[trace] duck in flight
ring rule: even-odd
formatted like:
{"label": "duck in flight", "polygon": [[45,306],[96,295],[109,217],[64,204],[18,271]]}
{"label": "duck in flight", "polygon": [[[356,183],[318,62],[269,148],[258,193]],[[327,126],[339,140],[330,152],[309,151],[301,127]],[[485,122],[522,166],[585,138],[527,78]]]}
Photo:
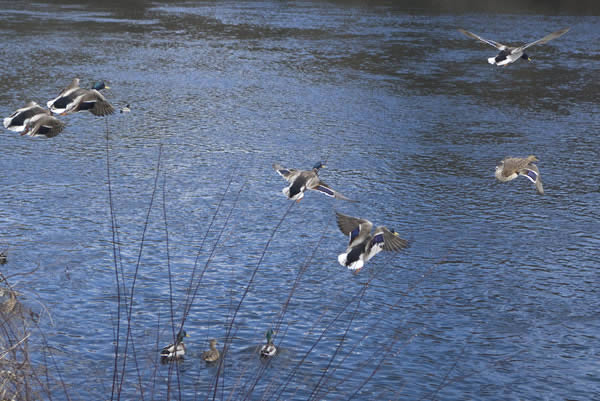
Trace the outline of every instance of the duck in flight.
{"label": "duck in flight", "polygon": [[285,168],[278,164],[273,164],[273,169],[291,184],[281,191],[290,199],[295,200],[299,202],[304,196],[305,189],[314,190],[333,198],[351,201],[353,201],[331,188],[320,179],[318,175],[319,169],[326,167],[321,161],[313,166],[312,170],[301,170]]}
{"label": "duck in flight", "polygon": [[538,167],[532,163],[539,161],[535,156],[531,155],[525,158],[520,158],[508,157],[502,160],[499,165],[496,166],[495,177],[502,182],[510,181],[520,176],[527,177],[535,186],[538,194],[543,195],[544,193],[543,187]]}
{"label": "duck in flight", "polygon": [[491,64],[501,66],[505,66],[514,62],[520,58],[531,61],[530,57],[525,52],[526,49],[532,46],[546,43],[565,34],[570,28],[567,27],[552,33],[538,40],[518,47],[511,47],[492,40],[487,39],[463,29],[458,29],[458,31],[469,37],[490,45],[496,48],[500,51],[497,56],[488,58],[488,62]]}
{"label": "duck in flight", "polygon": [[338,260],[341,265],[357,272],[361,270],[366,262],[383,250],[386,251],[397,251],[404,249],[408,246],[408,241],[399,237],[398,233],[383,226],[378,226],[372,235],[371,232],[374,225],[368,220],[349,216],[336,212],[338,227],[342,233],[349,236],[349,242],[346,251],[338,256]]}
{"label": "duck in flight", "polygon": [[111,88],[106,85],[104,81],[99,81],[94,84],[91,89],[79,88],[80,79],[76,78],[64,89],[63,89],[57,97],[47,102],[47,106],[53,113],[63,115],[86,110],[97,116],[104,116],[114,113],[114,108],[99,91]]}
{"label": "duck in flight", "polygon": [[25,130],[28,121],[34,116],[39,114],[43,114],[50,115],[50,111],[38,105],[36,102],[31,101],[22,108],[18,109],[8,117],[3,119],[3,123],[4,127],[12,131],[17,132],[21,132]]}

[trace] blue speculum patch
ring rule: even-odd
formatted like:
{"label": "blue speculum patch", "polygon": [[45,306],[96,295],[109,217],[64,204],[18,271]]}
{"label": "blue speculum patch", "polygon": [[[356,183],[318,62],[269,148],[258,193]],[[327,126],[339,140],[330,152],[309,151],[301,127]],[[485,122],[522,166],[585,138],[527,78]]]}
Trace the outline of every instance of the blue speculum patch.
{"label": "blue speculum patch", "polygon": [[331,196],[334,196],[334,192],[328,188],[325,187],[321,185],[320,184],[317,188],[318,190],[327,194]]}
{"label": "blue speculum patch", "polygon": [[353,230],[350,234],[350,239],[351,241],[355,239],[358,236],[360,229],[358,226],[357,228]]}
{"label": "blue speculum patch", "polygon": [[527,171],[527,175],[534,180],[538,179],[537,178],[537,174],[535,172],[528,170]]}
{"label": "blue speculum patch", "polygon": [[384,241],[383,234],[379,234],[375,236],[374,236],[371,242],[372,246],[374,244],[383,243]]}

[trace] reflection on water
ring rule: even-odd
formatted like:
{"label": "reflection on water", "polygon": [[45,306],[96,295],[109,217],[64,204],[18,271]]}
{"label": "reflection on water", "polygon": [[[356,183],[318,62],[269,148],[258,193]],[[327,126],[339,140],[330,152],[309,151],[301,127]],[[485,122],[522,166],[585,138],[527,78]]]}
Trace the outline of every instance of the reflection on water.
{"label": "reflection on water", "polygon": [[[187,353],[177,379],[172,371],[171,392],[175,398],[203,397],[212,388],[217,369],[198,358],[214,337],[223,345],[230,321],[242,297],[217,398],[240,394],[269,399],[374,399],[549,398],[586,398],[599,387],[591,373],[598,364],[594,349],[598,334],[597,293],[598,197],[597,54],[592,36],[597,22],[593,17],[552,15],[552,6],[532,1],[529,13],[508,2],[510,16],[484,11],[480,2],[465,1],[456,13],[422,2],[401,6],[382,3],[322,2],[293,4],[276,2],[231,3],[2,3],[0,103],[3,118],[32,99],[43,105],[77,76],[85,87],[102,78],[112,87],[105,94],[118,109],[130,103],[132,111],[97,120],[87,112],[65,117],[66,129],[54,140],[26,139],[5,130],[0,199],[1,249],[10,246],[10,259],[1,271],[36,273],[12,278],[31,306],[41,311],[40,331],[29,339],[32,362],[56,365],[72,399],[98,399],[111,392],[117,312],[117,281],[129,291],[139,259],[131,321],[134,349],[129,345],[122,398],[165,398],[169,368],[156,366],[159,348],[172,341],[172,323],[181,321],[191,279],[196,294],[185,324]],[[409,250],[396,255],[380,254],[356,277],[335,261],[348,241],[336,228],[334,209],[391,226],[412,242]],[[328,161],[321,179],[360,203],[337,202],[312,192],[292,208],[280,191],[284,184],[271,168],[273,162],[307,169],[319,160]],[[562,38],[532,49],[533,62],[492,69],[486,60],[495,50],[461,36],[459,26],[506,43],[522,43],[567,25],[573,28]],[[505,156],[537,155],[547,195],[538,197],[529,181],[495,182],[494,167]],[[107,131],[113,200],[123,273],[115,277],[106,165]],[[270,363],[262,363],[254,351],[285,309],[275,341],[282,352]],[[594,4],[583,1],[560,10],[563,14],[585,14]],[[126,299],[121,296],[120,346],[123,351]],[[153,196],[159,145],[163,145],[157,191]],[[53,387],[53,398],[65,399],[62,385]]]}

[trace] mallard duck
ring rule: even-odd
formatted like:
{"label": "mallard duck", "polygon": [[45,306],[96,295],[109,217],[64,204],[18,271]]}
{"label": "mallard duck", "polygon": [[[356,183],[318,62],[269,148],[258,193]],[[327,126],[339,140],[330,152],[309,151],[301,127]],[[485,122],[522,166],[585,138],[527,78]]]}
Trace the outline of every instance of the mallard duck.
{"label": "mallard duck", "polygon": [[47,102],[47,106],[52,112],[56,114],[60,114],[64,112],[67,108],[69,104],[73,102],[75,98],[84,93],[85,89],[79,87],[80,79],[75,77],[70,84],[60,92],[58,96],[54,99]]}
{"label": "mallard duck", "polygon": [[313,166],[312,170],[307,170],[287,169],[278,164],[273,164],[273,168],[285,179],[291,184],[281,191],[290,199],[295,200],[299,202],[304,196],[305,189],[316,190],[330,197],[349,201],[353,201],[332,189],[319,178],[318,173],[320,169],[326,167],[320,162]]}
{"label": "mallard duck", "polygon": [[540,176],[538,167],[532,163],[539,161],[535,156],[531,155],[525,158],[518,158],[508,157],[502,160],[499,165],[496,166],[495,173],[495,177],[500,181],[504,182],[513,180],[519,176],[523,176],[530,180],[535,186],[538,194],[543,195],[544,193],[542,182]]}
{"label": "mallard duck", "polygon": [[382,250],[387,251],[398,251],[408,246],[408,241],[400,238],[398,233],[383,226],[380,226],[375,229],[374,234],[371,234],[373,224],[368,220],[349,216],[336,212],[338,226],[342,233],[349,236],[349,242],[346,251],[338,256],[339,263],[351,270],[359,271],[363,268],[364,264]]}
{"label": "mallard duck", "polygon": [[50,111],[38,105],[36,102],[30,101],[25,107],[18,109],[12,114],[8,117],[3,119],[3,123],[4,127],[12,131],[19,132],[24,131],[28,120],[32,117],[39,114],[46,114],[50,115]]}
{"label": "mallard duck", "polygon": [[0,251],[0,264],[2,264],[2,265],[7,263],[7,250],[9,249],[4,249],[6,250]]}
{"label": "mallard duck", "polygon": [[217,340],[215,339],[211,339],[209,345],[210,343],[210,349],[207,351],[203,352],[202,357],[203,360],[207,362],[214,362],[218,360],[220,356],[219,350],[216,348]]}
{"label": "mallard duck", "polygon": [[189,337],[185,330],[181,330],[177,335],[175,343],[164,347],[160,353],[162,363],[163,362],[167,362],[173,360],[179,359],[184,357],[185,353],[185,345],[183,342],[184,337]]}
{"label": "mallard duck", "polygon": [[111,89],[106,85],[104,81],[99,81],[94,84],[91,89],[79,88],[80,79],[75,78],[70,85],[63,89],[58,97],[46,103],[48,107],[53,113],[63,115],[86,110],[97,116],[105,116],[114,112],[114,108],[104,97],[99,91],[103,89]]}
{"label": "mallard duck", "polygon": [[510,47],[495,41],[486,39],[463,29],[458,29],[458,31],[470,37],[492,46],[500,50],[497,56],[488,58],[488,62],[493,65],[504,66],[514,62],[520,58],[531,61],[530,57],[524,52],[528,48],[534,45],[543,44],[551,40],[559,37],[568,32],[570,28],[564,28],[533,42],[517,47]]}
{"label": "mallard duck", "polygon": [[34,115],[26,122],[25,130],[19,135],[40,136],[45,136],[49,138],[57,136],[65,128],[65,123],[64,123],[55,117],[44,113]]}
{"label": "mallard duck", "polygon": [[266,336],[267,344],[263,345],[260,350],[260,356],[264,358],[271,357],[275,355],[277,351],[276,347],[273,343],[272,337],[274,333],[273,329],[269,329],[266,333],[265,338]]}
{"label": "mallard duck", "polygon": [[120,109],[120,113],[126,113],[131,112],[130,105],[131,104],[127,104],[127,105],[123,107]]}

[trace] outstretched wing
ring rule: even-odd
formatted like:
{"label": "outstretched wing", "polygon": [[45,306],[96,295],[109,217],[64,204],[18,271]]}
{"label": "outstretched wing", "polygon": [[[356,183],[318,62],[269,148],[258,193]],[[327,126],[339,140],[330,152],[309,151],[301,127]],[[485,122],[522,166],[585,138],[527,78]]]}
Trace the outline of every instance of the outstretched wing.
{"label": "outstretched wing", "polygon": [[39,135],[43,135],[49,138],[57,136],[65,128],[65,124],[56,118],[51,116],[44,116],[40,121],[40,126],[36,133]]}
{"label": "outstretched wing", "polygon": [[467,36],[480,41],[484,43],[488,44],[500,50],[504,50],[508,48],[508,46],[492,40],[486,39],[482,37],[471,32],[467,31],[463,29],[459,29],[457,30]]}
{"label": "outstretched wing", "polygon": [[381,246],[384,251],[398,251],[407,247],[408,247],[408,241],[399,237],[398,233],[393,232],[383,226],[379,226],[376,230],[374,235],[371,241],[371,247],[376,246],[376,245]]}
{"label": "outstretched wing", "polygon": [[288,181],[290,181],[294,179],[300,172],[299,170],[295,169],[290,169],[282,167],[280,164],[274,162],[273,167],[276,171],[281,176]]}
{"label": "outstretched wing", "polygon": [[66,112],[89,110],[93,114],[97,116],[105,116],[114,113],[114,108],[104,97],[101,93],[95,90],[89,90],[75,99],[72,106]]}
{"label": "outstretched wing", "polygon": [[340,231],[349,237],[348,246],[353,246],[353,242],[358,238],[357,244],[363,241],[371,234],[371,229],[373,228],[373,224],[368,220],[350,216],[337,212],[335,212],[337,219],[338,226],[340,229]]}
{"label": "outstretched wing", "polygon": [[525,158],[519,158],[507,157],[501,162],[503,166],[502,175],[505,177],[511,176],[512,174],[519,173],[523,169],[527,167],[531,163]]}
{"label": "outstretched wing", "polygon": [[80,81],[79,78],[74,78],[70,84],[60,92],[59,97],[62,96],[68,92],[69,92],[75,89],[79,88]]}
{"label": "outstretched wing", "polygon": [[339,229],[345,235],[349,235],[349,244],[351,244],[355,239],[361,235],[364,237],[369,235],[371,231],[373,226],[371,222],[365,219],[352,217],[336,212],[336,216]]}
{"label": "outstretched wing", "polygon": [[529,164],[528,166],[519,171],[519,175],[521,175],[527,178],[535,185],[536,189],[539,194],[543,195],[544,193],[542,182],[540,177],[539,170],[535,164]]}
{"label": "outstretched wing", "polygon": [[318,191],[330,197],[334,197],[334,198],[353,202],[357,202],[346,197],[340,193],[334,190],[326,184],[323,182],[319,180],[317,184],[318,185],[311,186],[309,189]]}
{"label": "outstretched wing", "polygon": [[515,51],[522,51],[534,45],[547,43],[549,41],[559,37],[563,35],[571,29],[569,28],[563,28],[544,37],[543,38],[527,44],[517,48]]}

